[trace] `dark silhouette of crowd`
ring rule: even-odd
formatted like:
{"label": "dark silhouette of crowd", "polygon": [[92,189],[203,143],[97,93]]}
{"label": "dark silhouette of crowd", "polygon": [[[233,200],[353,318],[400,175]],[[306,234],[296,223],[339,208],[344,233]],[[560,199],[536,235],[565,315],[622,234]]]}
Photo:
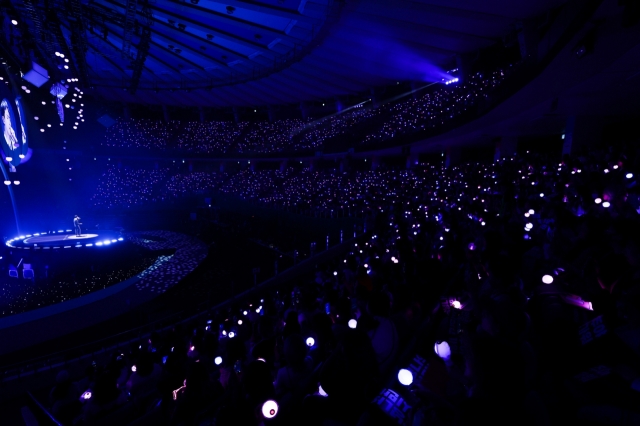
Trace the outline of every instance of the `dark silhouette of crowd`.
{"label": "dark silhouette of crowd", "polygon": [[[282,287],[256,291],[221,308],[152,334],[99,365],[88,365],[85,376],[71,378],[62,370],[50,395],[49,406],[54,416],[65,424],[166,424],[266,425],[271,424],[345,425],[440,424],[447,425],[508,424],[552,425],[561,422],[595,424],[636,424],[640,419],[636,401],[640,390],[640,317],[637,313],[640,293],[639,197],[636,181],[639,154],[633,149],[606,148],[571,157],[524,154],[487,163],[470,163],[454,167],[423,164],[412,170],[357,173],[321,172],[320,176],[334,175],[335,179],[321,181],[340,200],[362,200],[357,206],[365,213],[367,234],[350,242],[349,251],[317,266],[314,275]],[[296,189],[279,184],[267,185],[279,197]]]}

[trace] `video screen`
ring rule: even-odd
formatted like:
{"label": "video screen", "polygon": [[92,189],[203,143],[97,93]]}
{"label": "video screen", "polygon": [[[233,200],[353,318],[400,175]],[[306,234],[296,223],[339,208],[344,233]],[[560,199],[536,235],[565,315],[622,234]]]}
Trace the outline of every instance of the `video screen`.
{"label": "video screen", "polygon": [[18,140],[14,115],[9,101],[5,97],[0,104],[0,115],[2,126],[3,137],[4,142],[3,147],[7,156],[12,156],[15,151],[20,147],[20,141]]}

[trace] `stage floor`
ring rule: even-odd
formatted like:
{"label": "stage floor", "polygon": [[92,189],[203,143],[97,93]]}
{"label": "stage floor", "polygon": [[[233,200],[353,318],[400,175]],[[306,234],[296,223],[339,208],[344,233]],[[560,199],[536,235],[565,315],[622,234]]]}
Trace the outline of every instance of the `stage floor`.
{"label": "stage floor", "polygon": [[7,246],[20,249],[31,249],[35,250],[44,249],[56,249],[71,248],[94,247],[109,246],[124,240],[120,233],[113,231],[103,230],[105,231],[97,231],[76,236],[72,233],[68,232],[56,232],[29,234],[17,237],[6,242]]}

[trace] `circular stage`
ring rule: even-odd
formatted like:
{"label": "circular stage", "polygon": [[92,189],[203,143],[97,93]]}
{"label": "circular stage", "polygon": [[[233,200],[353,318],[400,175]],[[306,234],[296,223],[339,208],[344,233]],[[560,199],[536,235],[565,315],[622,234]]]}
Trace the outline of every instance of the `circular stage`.
{"label": "circular stage", "polygon": [[106,230],[83,234],[79,236],[74,235],[71,231],[53,231],[41,233],[22,235],[9,240],[5,243],[8,247],[20,249],[31,249],[35,250],[44,249],[60,249],[71,248],[94,247],[108,246],[125,240],[119,232]]}

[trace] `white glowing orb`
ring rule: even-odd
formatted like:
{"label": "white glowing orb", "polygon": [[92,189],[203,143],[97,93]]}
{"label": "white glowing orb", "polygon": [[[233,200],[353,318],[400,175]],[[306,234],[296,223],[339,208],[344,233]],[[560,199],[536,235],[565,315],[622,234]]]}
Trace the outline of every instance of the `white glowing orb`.
{"label": "white glowing orb", "polygon": [[357,320],[353,319],[350,319],[348,322],[348,324],[349,328],[354,329],[357,327]]}
{"label": "white glowing orb", "polygon": [[606,208],[610,207],[610,203],[607,201],[606,201],[602,203],[602,205],[605,209]]}
{"label": "white glowing orb", "polygon": [[306,340],[306,342],[307,346],[311,347],[314,346],[315,342],[314,338],[312,337],[308,337]]}
{"label": "white glowing orb", "polygon": [[402,385],[407,386],[411,385],[413,382],[413,376],[412,372],[406,369],[400,369],[398,373],[398,380]]}
{"label": "white glowing orb", "polygon": [[278,411],[278,405],[275,401],[271,400],[268,400],[263,404],[262,409],[262,415],[266,418],[273,418],[277,415]]}
{"label": "white glowing orb", "polygon": [[218,356],[216,357],[215,357],[214,361],[215,365],[221,365],[222,361],[222,357]]}
{"label": "white glowing orb", "polygon": [[235,337],[235,333],[232,331],[228,333],[228,337],[231,338]]}
{"label": "white glowing orb", "polygon": [[628,179],[632,179],[633,178],[633,174],[632,173],[628,173],[624,176]]}
{"label": "white glowing orb", "polygon": [[324,397],[326,397],[329,395],[324,390],[321,385],[319,385],[318,392],[318,394]]}
{"label": "white glowing orb", "polygon": [[542,278],[542,282],[545,284],[550,284],[554,281],[552,276],[550,275],[544,275]]}
{"label": "white glowing orb", "polygon": [[441,341],[443,342],[436,342],[434,346],[434,350],[437,355],[441,358],[445,360],[449,359],[451,355],[451,350],[449,344],[445,341]]}
{"label": "white glowing orb", "polygon": [[597,198],[594,200],[596,204],[598,204],[602,203],[602,199],[601,198]]}
{"label": "white glowing orb", "polygon": [[462,307],[460,301],[454,300],[451,302],[451,306],[456,309],[461,309]]}

